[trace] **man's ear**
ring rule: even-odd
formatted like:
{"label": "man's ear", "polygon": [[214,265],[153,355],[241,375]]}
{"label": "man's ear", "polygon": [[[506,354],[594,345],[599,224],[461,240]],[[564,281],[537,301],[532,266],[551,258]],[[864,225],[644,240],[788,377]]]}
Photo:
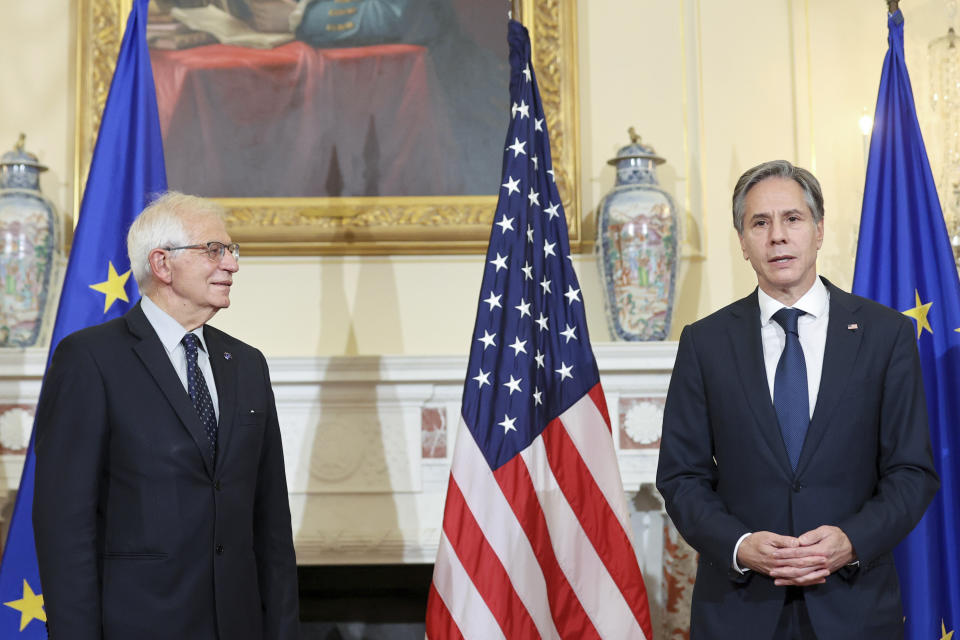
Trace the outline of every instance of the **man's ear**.
{"label": "man's ear", "polygon": [[148,255],[148,260],[150,265],[152,276],[157,282],[161,282],[169,285],[172,281],[172,272],[170,262],[170,254],[166,251],[159,248],[154,248]]}

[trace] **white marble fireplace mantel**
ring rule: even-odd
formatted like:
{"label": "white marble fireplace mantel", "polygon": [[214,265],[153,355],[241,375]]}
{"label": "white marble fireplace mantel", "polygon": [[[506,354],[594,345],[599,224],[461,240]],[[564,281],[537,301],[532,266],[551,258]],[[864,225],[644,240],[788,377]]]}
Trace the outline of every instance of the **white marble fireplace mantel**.
{"label": "white marble fireplace mantel", "polygon": [[[282,431],[298,561],[302,564],[334,564],[432,562],[435,557],[467,358],[463,356],[365,356],[357,357],[268,358]],[[607,400],[625,489],[630,492],[654,481],[663,403],[677,348],[674,342],[655,343],[607,343],[594,345]],[[46,356],[46,349],[0,350],[0,488],[11,492],[18,485]]]}

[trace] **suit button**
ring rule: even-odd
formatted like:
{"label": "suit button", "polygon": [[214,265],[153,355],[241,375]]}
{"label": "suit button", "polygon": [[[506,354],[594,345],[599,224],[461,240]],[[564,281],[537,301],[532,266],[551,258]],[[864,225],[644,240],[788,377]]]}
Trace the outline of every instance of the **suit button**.
{"label": "suit button", "polygon": [[217,555],[222,555],[224,551],[224,548],[222,544],[217,544],[219,545],[216,545],[215,551]]}
{"label": "suit button", "polygon": [[793,487],[793,491],[795,492],[799,492],[806,487],[805,486],[804,484],[798,481],[794,483]]}
{"label": "suit button", "polygon": [[218,480],[214,482],[214,487],[217,492],[221,491],[221,484],[219,480]]}

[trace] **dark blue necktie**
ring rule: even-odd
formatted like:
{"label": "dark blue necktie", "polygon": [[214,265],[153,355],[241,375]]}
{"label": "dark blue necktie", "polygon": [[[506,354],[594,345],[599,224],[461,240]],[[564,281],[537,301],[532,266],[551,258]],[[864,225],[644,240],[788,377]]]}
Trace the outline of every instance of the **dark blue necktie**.
{"label": "dark blue necktie", "polygon": [[196,335],[192,333],[187,333],[182,340],[185,349],[187,369],[187,384],[189,395],[203,425],[210,447],[211,460],[215,460],[217,437],[217,420],[210,394],[203,375],[198,365],[198,349],[199,341]]}
{"label": "dark blue necktie", "polygon": [[781,432],[792,467],[796,469],[809,423],[809,395],[804,354],[799,340],[798,327],[798,318],[806,313],[798,309],[782,308],[773,315],[773,319],[784,329],[786,339],[784,348],[777,366],[774,383],[774,404]]}

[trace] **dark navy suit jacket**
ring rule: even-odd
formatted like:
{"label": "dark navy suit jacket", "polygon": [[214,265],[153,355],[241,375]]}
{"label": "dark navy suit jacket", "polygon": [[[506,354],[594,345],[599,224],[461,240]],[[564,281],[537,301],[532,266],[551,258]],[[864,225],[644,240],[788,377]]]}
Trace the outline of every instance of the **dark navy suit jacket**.
{"label": "dark navy suit jacket", "polygon": [[203,329],[219,397],[220,414],[217,459],[212,461],[200,420],[156,333],[137,304],[125,317],[73,333],[60,342],[45,378],[37,411],[35,497],[33,511],[36,544],[51,639],[284,640],[296,637],[298,626],[298,588],[280,432],[266,361],[259,351],[209,326]]}
{"label": "dark navy suit jacket", "polygon": [[691,638],[772,638],[784,602],[786,587],[776,587],[771,578],[751,572],[741,575],[731,569],[734,545],[744,533],[764,530],[796,536],[822,525],[838,525],[848,536],[861,564],[834,572],[824,584],[804,588],[804,598],[813,627],[820,638],[889,638],[902,636],[902,616],[898,581],[891,551],[916,525],[940,484],[932,462],[922,376],[913,323],[902,314],[871,301],[842,291],[823,279],[830,293],[830,310],[822,374],[816,404],[796,472],[791,468],[770,397],[763,358],[757,292],[683,329],[667,398],[657,479],[668,513],[682,535],[700,554],[691,613]]}

